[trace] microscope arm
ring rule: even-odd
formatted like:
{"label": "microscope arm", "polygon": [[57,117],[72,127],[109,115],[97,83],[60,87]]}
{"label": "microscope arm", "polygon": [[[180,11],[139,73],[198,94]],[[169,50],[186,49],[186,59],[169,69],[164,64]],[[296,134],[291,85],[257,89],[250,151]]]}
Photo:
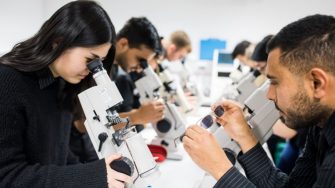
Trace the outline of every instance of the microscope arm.
{"label": "microscope arm", "polygon": [[88,65],[89,70],[93,73],[93,77],[97,85],[90,88],[82,92],[78,96],[86,118],[85,126],[91,141],[99,158],[104,158],[112,154],[120,153],[123,157],[121,159],[124,165],[120,166],[112,166],[119,163],[111,163],[112,168],[121,170],[128,169],[126,174],[130,175],[133,181],[132,187],[142,187],[140,184],[144,182],[144,177],[151,177],[158,172],[158,167],[142,137],[134,129],[134,127],[130,128],[127,126],[119,130],[114,130],[114,126],[120,123],[129,123],[127,118],[120,118],[115,109],[123,100],[114,82],[112,82],[99,59],[96,59],[91,62]]}

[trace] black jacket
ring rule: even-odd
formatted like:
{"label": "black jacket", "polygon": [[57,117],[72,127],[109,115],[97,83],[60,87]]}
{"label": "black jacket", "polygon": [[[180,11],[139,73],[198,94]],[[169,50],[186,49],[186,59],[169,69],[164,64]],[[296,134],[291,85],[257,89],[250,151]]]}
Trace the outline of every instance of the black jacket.
{"label": "black jacket", "polygon": [[335,121],[335,113],[333,113],[328,122],[322,129],[316,126],[309,128],[307,136],[306,145],[303,153],[297,160],[295,166],[289,176],[276,169],[259,143],[257,145],[244,154],[240,154],[238,157],[239,162],[246,172],[247,179],[234,167],[230,169],[227,173],[223,175],[214,187],[215,188],[256,187],[260,188],[279,187],[291,188],[292,187],[301,187],[305,188],[309,187],[318,188],[326,188],[335,187],[335,127],[334,129]]}

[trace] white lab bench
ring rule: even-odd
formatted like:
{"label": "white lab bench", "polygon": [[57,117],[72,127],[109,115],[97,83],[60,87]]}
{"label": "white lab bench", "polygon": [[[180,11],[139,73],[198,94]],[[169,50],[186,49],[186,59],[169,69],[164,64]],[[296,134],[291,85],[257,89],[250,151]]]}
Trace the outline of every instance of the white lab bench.
{"label": "white lab bench", "polygon": [[[178,147],[178,153],[184,158],[180,161],[172,160],[166,160],[160,163],[158,163],[160,172],[161,172],[160,176],[154,181],[150,183],[151,187],[154,188],[194,188],[201,180],[204,176],[205,172],[201,169],[194,163],[186,152],[180,143]],[[210,112],[210,108],[201,108],[187,117],[187,126],[193,123],[193,124],[201,118]],[[143,137],[146,141],[146,143],[150,143],[150,141],[154,138],[156,134],[153,128],[150,126],[145,128],[141,133]]]}

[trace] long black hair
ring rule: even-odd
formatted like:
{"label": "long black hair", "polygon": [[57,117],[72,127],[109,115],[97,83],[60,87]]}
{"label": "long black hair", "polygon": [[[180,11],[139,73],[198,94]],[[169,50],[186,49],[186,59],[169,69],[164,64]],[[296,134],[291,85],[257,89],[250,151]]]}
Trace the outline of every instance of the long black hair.
{"label": "long black hair", "polygon": [[[116,38],[115,29],[109,17],[104,9],[94,1],[74,1],[63,6],[59,9],[44,23],[39,31],[32,37],[15,45],[12,50],[0,58],[0,63],[5,64],[23,72],[35,72],[47,68],[52,63],[66,50],[75,47],[92,47],[110,42],[112,45],[103,64],[108,72],[109,71],[113,62],[115,53],[115,40]],[[77,94],[93,84],[93,80],[90,75],[77,84],[66,83],[61,97],[62,101],[61,103],[64,108],[74,111],[78,107]]]}
{"label": "long black hair", "polygon": [[38,33],[34,36],[26,40],[15,45],[13,49],[8,53],[1,57],[1,63],[6,64],[18,70],[26,72],[32,72],[44,68],[53,62],[66,50],[73,47],[90,47],[110,42],[114,42],[115,38],[115,33],[113,24],[105,11],[96,3],[92,1],[74,1],[65,5],[56,11],[42,26]]}

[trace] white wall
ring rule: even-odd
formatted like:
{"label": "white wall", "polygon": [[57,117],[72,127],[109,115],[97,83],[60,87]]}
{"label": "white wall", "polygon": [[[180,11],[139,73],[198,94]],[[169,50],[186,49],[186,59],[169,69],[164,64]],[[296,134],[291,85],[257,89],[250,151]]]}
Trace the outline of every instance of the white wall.
{"label": "white wall", "polygon": [[[195,59],[199,57],[199,40],[203,38],[218,38],[227,40],[228,50],[232,49],[236,43],[244,39],[254,42],[258,41],[264,36],[271,33],[276,33],[280,28],[293,21],[308,15],[318,13],[335,15],[335,0],[165,0],[143,0],[139,1],[129,0],[97,0],[106,9],[118,31],[128,19],[133,16],[145,16],[154,23],[161,35],[166,37],[173,31],[179,29],[185,30],[190,36],[193,43],[194,51],[190,56]],[[6,42],[0,45],[0,52],[8,48],[8,44],[18,39],[20,39],[30,34],[42,24],[42,20],[46,19],[57,9],[69,0],[40,0],[20,1],[19,13],[13,17],[7,15],[9,10],[4,10],[8,12],[3,14],[2,9],[11,9],[18,5],[19,0],[11,1],[4,3],[0,0],[0,16],[2,28],[6,27],[4,31],[0,31],[0,41]],[[9,8],[3,8],[4,5]],[[32,5],[36,3],[36,7]]]}
{"label": "white wall", "polygon": [[30,1],[22,0],[0,0],[0,25],[1,23],[0,32],[0,54],[4,53],[10,50],[16,43],[34,35],[37,31],[41,25],[45,8],[44,7],[44,0],[28,0]]}

